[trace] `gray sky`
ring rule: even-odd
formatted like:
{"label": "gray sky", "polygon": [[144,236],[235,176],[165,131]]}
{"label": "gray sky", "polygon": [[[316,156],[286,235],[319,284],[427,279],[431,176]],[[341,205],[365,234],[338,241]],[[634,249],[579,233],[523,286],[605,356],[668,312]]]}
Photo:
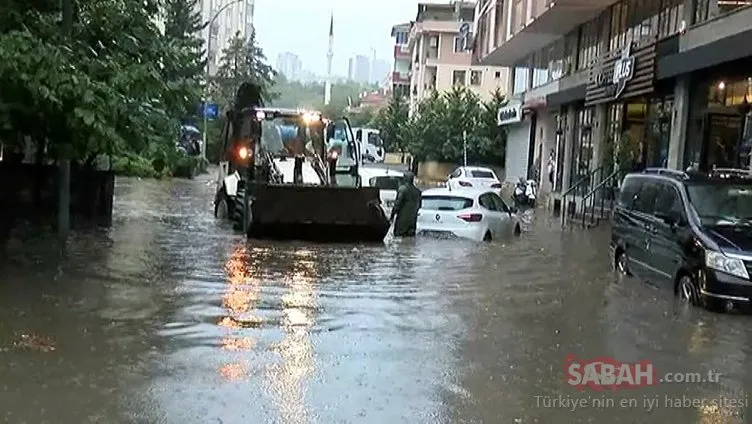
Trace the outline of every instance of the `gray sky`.
{"label": "gray sky", "polygon": [[393,25],[414,19],[417,12],[417,0],[256,0],[254,21],[260,46],[264,51],[271,65],[276,65],[277,54],[288,51],[298,54],[303,63],[303,67],[321,75],[326,73],[326,55],[328,48],[329,15],[334,12],[334,44],[333,75],[346,76],[348,59],[356,54],[364,54],[371,56],[371,48],[376,49],[377,58],[391,61],[393,41],[390,37],[390,32]]}

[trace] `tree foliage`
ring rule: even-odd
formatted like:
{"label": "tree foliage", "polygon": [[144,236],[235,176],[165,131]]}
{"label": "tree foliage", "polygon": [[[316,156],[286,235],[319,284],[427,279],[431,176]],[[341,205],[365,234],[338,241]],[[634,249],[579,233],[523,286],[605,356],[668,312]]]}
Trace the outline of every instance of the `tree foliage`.
{"label": "tree foliage", "polygon": [[268,104],[280,95],[272,91],[277,73],[267,62],[263,51],[256,43],[255,33],[251,34],[247,39],[239,31],[230,40],[227,47],[223,49],[217,74],[211,80],[213,100],[219,104],[223,109],[231,108],[236,91],[243,82],[253,82],[261,87],[263,100]]}
{"label": "tree foliage", "polygon": [[411,118],[408,118],[408,105],[399,97],[394,97],[378,117],[378,126],[391,151],[405,149],[419,160],[429,160],[459,163],[464,159],[464,143],[467,143],[468,162],[503,165],[506,142],[506,132],[497,126],[497,112],[506,102],[505,97],[497,90],[489,100],[483,103],[473,91],[463,87],[456,87],[449,91],[433,93],[419,103]]}
{"label": "tree foliage", "polygon": [[[160,3],[156,0],[75,0],[69,40],[63,37],[60,2],[48,0],[25,2],[12,0],[5,3],[0,25],[0,139],[12,149],[30,139],[53,160],[63,158],[86,161],[100,154],[172,157],[181,120],[200,91],[200,46],[192,32],[198,25],[194,20],[180,34],[177,13],[170,15],[168,6],[167,27],[173,24],[171,33],[162,33],[152,17],[160,14]],[[190,0],[172,0],[174,5]]]}

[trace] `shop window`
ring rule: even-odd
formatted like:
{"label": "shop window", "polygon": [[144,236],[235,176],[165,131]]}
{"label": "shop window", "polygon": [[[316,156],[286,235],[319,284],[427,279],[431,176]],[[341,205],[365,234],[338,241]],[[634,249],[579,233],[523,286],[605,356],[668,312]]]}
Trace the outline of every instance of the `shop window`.
{"label": "shop window", "polygon": [[[573,143],[573,149],[570,177],[570,188],[579,183],[583,192],[589,184],[588,179],[592,170],[593,150],[592,136],[594,119],[594,108],[586,108],[577,112],[575,126],[575,143]],[[586,193],[577,193],[581,195]]]}

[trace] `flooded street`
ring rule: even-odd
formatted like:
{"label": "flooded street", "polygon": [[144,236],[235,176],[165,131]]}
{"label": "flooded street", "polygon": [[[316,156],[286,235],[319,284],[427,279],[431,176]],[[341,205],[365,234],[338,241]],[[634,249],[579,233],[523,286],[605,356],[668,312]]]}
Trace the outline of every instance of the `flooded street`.
{"label": "flooded street", "polygon": [[[117,181],[114,226],[108,231],[75,235],[67,259],[41,263],[31,254],[20,255],[0,273],[0,423],[182,423],[290,423],[744,423],[752,415],[745,401],[752,386],[752,317],[714,314],[677,305],[669,293],[630,279],[616,280],[609,268],[606,230],[562,231],[557,220],[540,213],[521,238],[506,244],[478,244],[440,240],[392,241],[383,246],[331,246],[304,244],[248,242],[212,216],[213,187],[206,176],[196,181]],[[658,373],[721,372],[719,382],[665,384],[615,391],[578,390],[567,383],[564,361],[569,353],[586,360],[609,356],[625,362],[650,361]],[[690,400],[690,405],[672,404],[674,398]],[[741,399],[742,406],[722,403]],[[657,399],[652,409],[645,403]]]}

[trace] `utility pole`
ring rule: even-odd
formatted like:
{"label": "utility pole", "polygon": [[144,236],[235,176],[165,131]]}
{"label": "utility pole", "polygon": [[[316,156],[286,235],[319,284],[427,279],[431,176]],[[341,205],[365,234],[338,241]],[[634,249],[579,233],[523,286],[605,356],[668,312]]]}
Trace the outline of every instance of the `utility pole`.
{"label": "utility pole", "polygon": [[467,157],[467,131],[463,131],[463,159],[464,165],[466,168],[468,164]]}
{"label": "utility pole", "polygon": [[[68,155],[71,146],[67,146],[62,151],[59,158],[58,181],[59,186],[58,199],[58,235],[63,247],[65,246],[70,229],[70,188],[71,174],[70,159]],[[72,44],[73,20],[74,0],[62,0],[62,25],[61,30],[64,42],[68,45]],[[67,144],[73,140],[66,140]]]}

